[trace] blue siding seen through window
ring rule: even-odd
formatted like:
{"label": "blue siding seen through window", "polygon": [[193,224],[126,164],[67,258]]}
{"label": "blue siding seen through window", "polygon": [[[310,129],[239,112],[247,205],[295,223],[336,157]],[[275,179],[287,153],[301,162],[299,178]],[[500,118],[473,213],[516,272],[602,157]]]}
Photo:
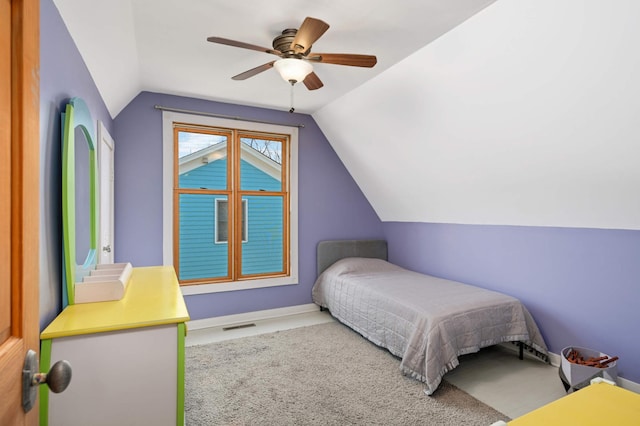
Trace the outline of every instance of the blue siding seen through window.
{"label": "blue siding seen through window", "polygon": [[248,202],[249,240],[242,245],[242,275],[265,273],[274,273],[283,272],[283,197],[279,196],[246,196]]}
{"label": "blue siding seen through window", "polygon": [[[179,203],[180,213],[180,237],[179,276],[180,280],[186,280],[228,277],[228,252],[227,244],[216,244],[216,223],[215,198],[227,200],[227,196],[199,194],[181,194]],[[247,230],[246,241],[242,243],[242,275],[283,272],[283,196],[243,196],[248,203],[247,214]],[[215,161],[198,167],[178,177],[180,188],[217,188],[221,186],[220,181],[226,180],[226,161]],[[241,161],[242,186],[267,191],[281,191],[281,182],[245,161]]]}
{"label": "blue siding seen through window", "polygon": [[215,244],[214,228],[215,208],[215,198],[222,198],[226,200],[227,196],[202,194],[181,194],[179,200],[180,211],[179,216],[179,231],[180,235],[179,242],[179,279],[184,280],[210,278],[219,278],[228,276],[228,246],[224,244]]}
{"label": "blue siding seen through window", "polygon": [[211,163],[205,164],[199,167],[189,171],[179,176],[179,188],[202,189],[226,189],[226,183],[227,165],[225,160],[223,159]]}

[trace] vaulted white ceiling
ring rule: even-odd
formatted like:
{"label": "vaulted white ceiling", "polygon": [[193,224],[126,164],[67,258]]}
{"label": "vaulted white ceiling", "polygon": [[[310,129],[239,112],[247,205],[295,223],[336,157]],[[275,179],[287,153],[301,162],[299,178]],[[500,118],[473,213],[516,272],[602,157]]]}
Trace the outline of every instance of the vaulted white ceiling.
{"label": "vaulted white ceiling", "polygon": [[448,31],[496,0],[321,0],[311,1],[289,0],[256,1],[200,0],[179,1],[171,0],[54,0],[85,62],[110,113],[114,117],[141,91],[158,92],[240,104],[288,110],[290,105],[290,87],[273,68],[245,81],[232,81],[232,76],[272,60],[274,56],[265,53],[206,42],[208,36],[217,36],[271,48],[272,39],[288,28],[298,28],[306,16],[326,21],[331,27],[314,45],[312,51],[328,53],[355,53],[376,55],[379,63],[372,69],[323,64],[315,64],[313,68],[325,85],[320,90],[308,91],[301,83],[295,86],[294,101],[297,112],[313,113],[379,74]]}

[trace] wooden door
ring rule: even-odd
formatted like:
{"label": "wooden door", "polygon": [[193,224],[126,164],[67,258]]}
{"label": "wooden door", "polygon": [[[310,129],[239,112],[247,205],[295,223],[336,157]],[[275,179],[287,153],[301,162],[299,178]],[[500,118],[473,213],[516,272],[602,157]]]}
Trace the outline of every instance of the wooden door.
{"label": "wooden door", "polygon": [[39,353],[39,313],[38,280],[39,168],[39,5],[39,0],[0,0],[0,425],[36,425],[38,418],[38,405],[25,415],[22,405],[22,370],[27,349],[32,349]]}

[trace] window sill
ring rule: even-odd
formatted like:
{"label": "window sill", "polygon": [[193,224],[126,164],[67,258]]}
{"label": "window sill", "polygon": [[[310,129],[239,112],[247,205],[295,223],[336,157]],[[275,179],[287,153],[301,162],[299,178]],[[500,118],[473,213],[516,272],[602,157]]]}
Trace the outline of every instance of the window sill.
{"label": "window sill", "polygon": [[273,278],[223,283],[181,286],[181,291],[184,296],[191,295],[204,294],[222,292],[235,291],[262,288],[298,284],[298,280],[297,277],[289,276],[290,277]]}

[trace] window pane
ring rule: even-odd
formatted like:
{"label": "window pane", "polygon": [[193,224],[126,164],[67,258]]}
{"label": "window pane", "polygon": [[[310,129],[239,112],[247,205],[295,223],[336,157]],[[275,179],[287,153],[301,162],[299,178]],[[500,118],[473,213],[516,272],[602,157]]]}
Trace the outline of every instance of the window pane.
{"label": "window pane", "polygon": [[[228,203],[226,199],[218,198],[216,201],[216,228],[215,232],[216,238],[215,243],[224,243],[228,242],[229,222]],[[248,237],[246,217],[247,213],[247,202],[245,198],[242,202],[242,212],[241,223],[242,241],[246,242]]]}
{"label": "window pane", "polygon": [[220,198],[216,199],[215,224],[215,236],[216,234],[215,243],[223,243],[228,242],[229,222],[228,207],[228,203],[226,199]]}
{"label": "window pane", "polygon": [[266,196],[246,196],[248,211],[247,218],[250,237],[247,242],[242,244],[242,274],[247,275],[251,274],[284,272],[283,257],[284,238],[283,231],[283,206],[284,198],[280,196]]}
{"label": "window pane", "polygon": [[[216,199],[220,199],[223,204],[227,204],[227,197],[223,195],[181,194],[179,200],[179,280],[228,277],[228,244],[215,244],[216,225],[215,211],[216,205]],[[228,235],[228,229],[223,231]]]}
{"label": "window pane", "polygon": [[179,131],[178,136],[179,166],[179,188],[214,189],[223,190],[227,188],[227,135]]}
{"label": "window pane", "polygon": [[241,161],[240,178],[242,190],[267,191],[271,191],[278,192],[282,191],[282,142],[277,140],[271,140],[243,137],[241,140]]}

